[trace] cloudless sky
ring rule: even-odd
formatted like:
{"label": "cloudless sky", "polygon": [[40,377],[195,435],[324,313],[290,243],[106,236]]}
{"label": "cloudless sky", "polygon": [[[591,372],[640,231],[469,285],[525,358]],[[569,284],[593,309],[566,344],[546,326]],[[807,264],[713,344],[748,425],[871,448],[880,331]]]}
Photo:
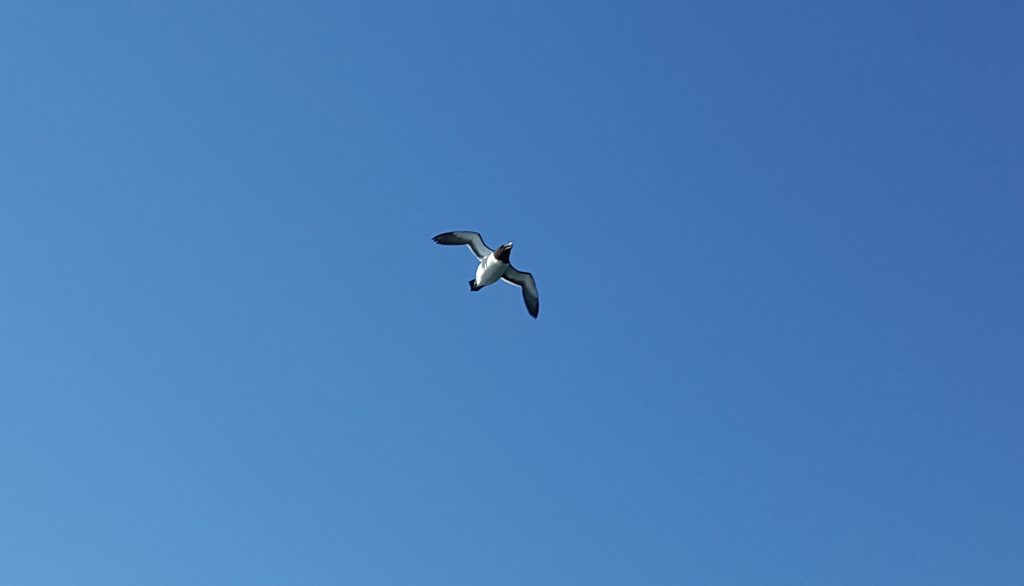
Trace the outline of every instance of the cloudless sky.
{"label": "cloudless sky", "polygon": [[[1024,572],[1024,5],[1018,2],[110,2],[13,1],[0,10],[0,585],[347,584],[710,584],[1021,584]],[[434,245],[433,234],[477,229],[491,246],[513,240],[513,264],[535,275],[542,300],[539,320],[528,317],[517,289],[500,284],[469,294],[475,261],[467,249]]]}

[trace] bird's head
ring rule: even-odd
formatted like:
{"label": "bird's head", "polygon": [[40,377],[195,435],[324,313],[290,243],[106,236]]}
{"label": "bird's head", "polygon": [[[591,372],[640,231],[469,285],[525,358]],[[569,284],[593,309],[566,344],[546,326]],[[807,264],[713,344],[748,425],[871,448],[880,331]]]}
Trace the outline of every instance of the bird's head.
{"label": "bird's head", "polygon": [[512,242],[508,242],[499,246],[495,253],[495,258],[503,262],[508,262],[511,251],[513,246]]}

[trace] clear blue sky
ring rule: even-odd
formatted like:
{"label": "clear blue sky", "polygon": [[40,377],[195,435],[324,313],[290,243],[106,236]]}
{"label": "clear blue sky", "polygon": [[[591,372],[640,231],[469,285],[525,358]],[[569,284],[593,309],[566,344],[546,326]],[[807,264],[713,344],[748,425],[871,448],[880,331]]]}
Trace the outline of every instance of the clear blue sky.
{"label": "clear blue sky", "polygon": [[[1024,575],[1024,9],[1020,2],[567,3],[9,2],[0,13],[0,585],[402,584],[1018,585]],[[542,300],[540,320],[529,319],[516,289],[501,284],[470,295],[471,254],[430,242],[434,233],[478,229],[491,244],[514,240],[513,263],[536,276]]]}

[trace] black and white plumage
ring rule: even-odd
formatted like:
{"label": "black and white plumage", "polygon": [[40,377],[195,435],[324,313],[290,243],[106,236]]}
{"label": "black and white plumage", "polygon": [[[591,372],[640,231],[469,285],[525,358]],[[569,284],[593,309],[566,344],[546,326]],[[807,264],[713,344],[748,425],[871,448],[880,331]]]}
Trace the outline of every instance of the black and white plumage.
{"label": "black and white plumage", "polygon": [[439,234],[432,239],[435,243],[446,245],[467,245],[479,261],[475,278],[469,281],[470,290],[475,291],[500,280],[520,287],[528,312],[532,317],[537,318],[539,311],[539,298],[535,281],[530,273],[517,270],[510,264],[509,259],[513,245],[511,242],[499,246],[497,250],[490,249],[484,242],[479,233],[470,231],[456,231]]}

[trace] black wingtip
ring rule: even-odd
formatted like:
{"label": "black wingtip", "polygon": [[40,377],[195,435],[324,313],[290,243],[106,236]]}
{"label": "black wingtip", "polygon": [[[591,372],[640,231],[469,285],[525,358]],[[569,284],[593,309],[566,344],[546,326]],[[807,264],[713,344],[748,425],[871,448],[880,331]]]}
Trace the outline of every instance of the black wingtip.
{"label": "black wingtip", "polygon": [[532,305],[527,304],[526,308],[528,313],[533,319],[537,319],[539,314],[539,303],[535,306],[530,306]]}
{"label": "black wingtip", "polygon": [[453,245],[466,244],[456,238],[455,238],[452,232],[446,232],[436,235],[432,239],[435,243],[445,245]]}

